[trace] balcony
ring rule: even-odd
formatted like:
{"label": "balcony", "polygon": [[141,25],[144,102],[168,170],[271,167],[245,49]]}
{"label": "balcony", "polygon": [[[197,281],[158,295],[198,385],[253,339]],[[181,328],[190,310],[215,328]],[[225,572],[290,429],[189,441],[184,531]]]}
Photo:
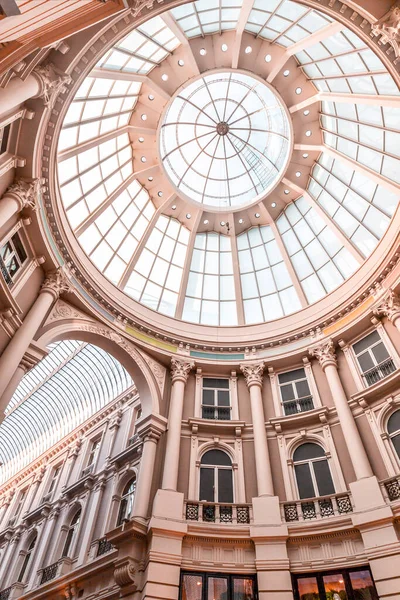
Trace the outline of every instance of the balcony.
{"label": "balcony", "polygon": [[313,399],[311,395],[310,397],[305,397],[287,401],[283,401],[282,404],[284,410],[284,414],[287,416],[300,413],[309,411],[314,409]]}
{"label": "balcony", "polygon": [[385,480],[381,482],[382,491],[389,501],[392,502],[400,499],[400,476],[398,477],[390,478]]}
{"label": "balcony", "polygon": [[384,361],[370,370],[363,373],[363,376],[368,387],[374,384],[387,377],[397,369],[391,357]]}
{"label": "balcony", "polygon": [[113,545],[105,538],[103,538],[98,541],[97,551],[96,556],[101,556],[115,549]]}
{"label": "balcony", "polygon": [[46,567],[42,570],[40,581],[40,585],[42,585],[56,578],[59,564],[58,561]]}
{"label": "balcony", "polygon": [[0,600],[8,600],[10,596],[12,590],[12,586],[9,587],[4,589],[0,591]]}
{"label": "balcony", "polygon": [[202,404],[202,419],[225,420],[231,420],[231,407],[214,406],[206,405]]}
{"label": "balcony", "polygon": [[210,523],[229,524],[249,524],[252,518],[251,509],[251,505],[245,504],[241,505],[231,504],[212,503],[196,501],[186,501],[184,505],[184,518],[188,521],[193,521]]}
{"label": "balcony", "polygon": [[322,519],[334,516],[339,516],[353,512],[353,507],[349,493],[343,493],[330,496],[306,499],[290,502],[281,503],[283,520],[289,523],[292,522],[306,521],[316,519]]}

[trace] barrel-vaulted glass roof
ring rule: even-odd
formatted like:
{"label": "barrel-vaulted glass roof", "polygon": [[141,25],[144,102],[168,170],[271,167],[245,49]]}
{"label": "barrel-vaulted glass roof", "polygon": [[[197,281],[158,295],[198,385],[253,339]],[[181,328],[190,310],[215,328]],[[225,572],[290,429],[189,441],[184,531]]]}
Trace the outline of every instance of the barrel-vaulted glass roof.
{"label": "barrel-vaulted glass roof", "polygon": [[50,343],[47,356],[24,376],[5,411],[5,418],[0,427],[0,483],[5,481],[64,437],[92,415],[133,385],[131,377],[118,361],[98,347],[75,340]]}
{"label": "barrel-vaulted glass roof", "polygon": [[100,274],[134,301],[170,317],[210,326],[230,326],[260,323],[281,318],[318,301],[347,280],[376,249],[397,209],[400,189],[400,90],[380,58],[350,29],[320,11],[293,0],[200,0],[172,9],[138,27],[100,58],[81,86],[66,113],[59,140],[58,177],[62,205],[79,244]]}

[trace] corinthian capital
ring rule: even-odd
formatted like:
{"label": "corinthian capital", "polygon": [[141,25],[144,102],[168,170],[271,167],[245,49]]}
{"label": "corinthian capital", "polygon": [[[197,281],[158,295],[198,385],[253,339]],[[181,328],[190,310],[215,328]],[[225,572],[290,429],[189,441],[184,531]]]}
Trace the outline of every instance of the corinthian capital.
{"label": "corinthian capital", "polygon": [[390,43],[394,49],[397,57],[399,54],[400,32],[400,3],[398,0],[386,14],[373,24],[371,28],[372,34],[376,36],[381,34],[383,43]]}
{"label": "corinthian capital", "polygon": [[183,359],[174,358],[174,356],[171,360],[171,375],[172,383],[179,380],[185,383],[187,382],[188,376],[190,371],[195,365],[193,361],[186,361]]}
{"label": "corinthian capital", "polygon": [[52,107],[58,94],[64,90],[66,85],[68,85],[72,80],[71,76],[59,71],[52,63],[46,63],[48,64],[36,66],[32,73],[40,80],[42,88],[40,96],[43,97],[45,106]]}
{"label": "corinthian capital", "polygon": [[[151,10],[156,1],[156,0],[134,0],[129,3],[132,4],[132,12],[133,16],[138,16],[144,8]],[[157,0],[157,3],[159,4],[163,3],[163,0]]]}
{"label": "corinthian capital", "polygon": [[20,204],[19,211],[26,207],[29,207],[35,210],[37,205],[37,200],[40,189],[40,180],[36,179],[30,182],[27,182],[21,179],[17,179],[7,188],[6,194],[14,196]]}
{"label": "corinthian capital", "polygon": [[374,315],[380,316],[382,315],[386,317],[392,322],[400,317],[400,297],[390,289],[388,294],[377,307],[374,311]]}
{"label": "corinthian capital", "polygon": [[43,283],[41,288],[41,292],[48,292],[53,294],[55,299],[58,299],[63,292],[67,292],[71,290],[70,284],[66,276],[60,268],[55,271],[49,273]]}
{"label": "corinthian capital", "polygon": [[337,366],[337,360],[334,346],[333,341],[329,339],[324,341],[318,345],[309,349],[310,356],[316,357],[323,370],[329,365]]}
{"label": "corinthian capital", "polygon": [[241,364],[240,368],[245,378],[246,383],[249,388],[254,385],[259,385],[257,386],[262,387],[264,367],[264,363],[259,363],[255,364]]}

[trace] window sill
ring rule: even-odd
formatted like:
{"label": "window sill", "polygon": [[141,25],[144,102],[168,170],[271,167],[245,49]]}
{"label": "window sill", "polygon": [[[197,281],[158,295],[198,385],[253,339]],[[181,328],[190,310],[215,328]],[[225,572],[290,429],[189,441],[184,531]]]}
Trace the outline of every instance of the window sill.
{"label": "window sill", "polygon": [[293,429],[297,430],[302,425],[321,423],[326,423],[329,412],[329,407],[325,406],[317,407],[311,410],[291,415],[282,415],[269,419],[270,424],[278,431],[282,429]]}
{"label": "window sill", "polygon": [[219,420],[213,419],[193,418],[189,418],[187,422],[192,431],[196,430],[207,431],[212,431],[229,432],[234,435],[236,429],[242,430],[246,425],[245,421],[233,420]]}

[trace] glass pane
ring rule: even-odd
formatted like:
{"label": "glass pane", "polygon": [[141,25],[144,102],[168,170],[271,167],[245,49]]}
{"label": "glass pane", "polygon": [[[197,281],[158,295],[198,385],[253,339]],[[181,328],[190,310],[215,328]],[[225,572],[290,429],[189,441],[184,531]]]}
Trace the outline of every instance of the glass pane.
{"label": "glass pane", "polygon": [[310,391],[309,386],[307,380],[303,380],[303,381],[298,382],[295,384],[297,389],[297,394],[299,398],[310,396]]}
{"label": "glass pane", "polygon": [[322,447],[317,444],[309,443],[304,443],[295,450],[293,458],[295,462],[301,461],[324,456],[324,451]]}
{"label": "glass pane", "polygon": [[369,570],[364,570],[360,571],[355,571],[349,573],[351,585],[353,590],[354,600],[378,600],[378,596],[370,574]]}
{"label": "glass pane", "polygon": [[214,449],[209,451],[204,454],[201,460],[201,465],[216,465],[231,466],[231,460],[229,456],[224,452],[220,450]]}
{"label": "glass pane", "polygon": [[310,498],[315,497],[314,487],[311,476],[310,468],[309,464],[302,464],[300,465],[295,465],[295,471],[297,483],[298,486],[300,499],[306,498]]}
{"label": "glass pane", "polygon": [[233,503],[233,488],[232,469],[218,469],[218,502],[224,502]]}
{"label": "glass pane", "polygon": [[302,578],[298,578],[297,583],[299,596],[299,600],[320,600],[320,597],[318,589],[317,579],[314,577],[306,577]]}
{"label": "glass pane", "polygon": [[229,391],[218,391],[218,405],[221,406],[230,406],[230,402]]}
{"label": "glass pane", "polygon": [[182,600],[202,600],[203,583],[202,576],[198,575],[185,574],[182,578]]}
{"label": "glass pane", "polygon": [[400,459],[400,435],[398,435],[394,437],[393,436],[392,441],[393,445],[398,456]]}
{"label": "glass pane", "polygon": [[288,384],[290,385],[282,385],[280,386],[282,401],[286,401],[294,399],[295,395],[294,394],[294,390],[292,384]]}
{"label": "glass pane", "polygon": [[389,434],[395,433],[396,432],[400,430],[400,410],[398,410],[392,414],[388,421],[387,428]]}
{"label": "glass pane", "polygon": [[389,358],[389,354],[386,348],[382,342],[378,344],[373,348],[372,347],[372,352],[378,364],[382,363],[383,362],[387,359]]}
{"label": "glass pane", "polygon": [[363,354],[357,357],[361,368],[364,373],[375,366],[372,359],[368,351]]}
{"label": "glass pane", "polygon": [[208,600],[227,600],[228,596],[228,582],[227,578],[219,577],[208,577]]}
{"label": "glass pane", "polygon": [[254,579],[235,578],[233,581],[233,600],[252,600],[254,597]]}
{"label": "glass pane", "polygon": [[214,502],[214,468],[200,468],[200,489],[199,500],[202,501]]}
{"label": "glass pane", "polygon": [[362,351],[369,347],[373,344],[379,341],[380,339],[378,332],[375,331],[370,334],[355,344],[353,346],[355,353],[358,354]]}
{"label": "glass pane", "polygon": [[226,379],[225,379],[203,378],[203,387],[212,388],[218,388],[229,389],[229,381],[230,380]]}
{"label": "glass pane", "polygon": [[203,404],[208,405],[214,405],[214,399],[215,393],[214,395],[214,390],[211,390],[203,389]]}
{"label": "glass pane", "polygon": [[335,491],[329,467],[327,460],[321,460],[313,463],[314,472],[316,477],[319,494],[321,496],[333,494],[335,493]]}
{"label": "glass pane", "polygon": [[327,600],[347,600],[348,598],[345,587],[343,575],[339,574],[333,575],[327,575],[323,576],[324,589],[326,594]]}

